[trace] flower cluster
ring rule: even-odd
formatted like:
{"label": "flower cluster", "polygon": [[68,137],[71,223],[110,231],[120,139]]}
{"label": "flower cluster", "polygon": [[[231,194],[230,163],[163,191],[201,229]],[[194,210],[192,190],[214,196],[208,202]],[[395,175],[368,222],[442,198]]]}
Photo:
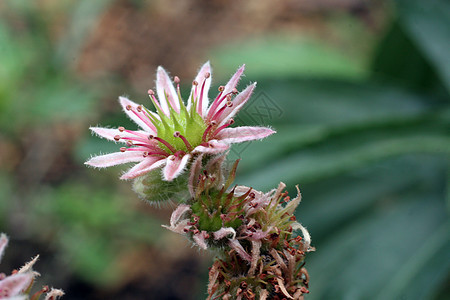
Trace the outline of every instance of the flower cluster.
{"label": "flower cluster", "polygon": [[[180,202],[170,218],[170,225],[164,227],[174,232],[185,236],[200,248],[214,250],[217,256],[209,274],[208,299],[301,299],[308,291],[309,276],[304,266],[305,253],[313,250],[309,233],[295,218],[294,212],[301,199],[300,190],[295,198],[291,199],[285,190],[285,185],[281,182],[277,188],[265,193],[243,186],[232,186],[239,161],[236,161],[231,171],[227,172],[223,166],[230,144],[265,138],[275,132],[271,128],[253,126],[231,127],[235,115],[249,99],[256,85],[252,84],[239,93],[236,87],[245,67],[239,68],[226,85],[219,87],[219,93],[209,105],[208,93],[211,83],[211,66],[206,62],[193,82],[190,96],[185,106],[181,97],[178,77],[174,77],[175,87],[165,70],[158,67],[156,84],[157,98],[151,89],[148,93],[156,111],[150,110],[121,96],[120,102],[126,114],[140,126],[142,130],[134,131],[120,127],[116,129],[92,127],[92,131],[101,137],[126,144],[119,152],[92,157],[86,164],[96,167],[106,167],[131,162],[138,163],[122,175],[121,179],[134,179],[133,189],[143,198],[150,201],[171,198]],[[162,168],[162,176],[154,170]]]}
{"label": "flower cluster", "polygon": [[[0,273],[0,299],[5,300],[24,300],[29,299],[38,300],[41,295],[45,294],[45,300],[55,300],[65,294],[60,290],[51,288],[50,290],[48,286],[44,286],[44,287],[30,296],[31,289],[36,277],[40,274],[31,269],[38,259],[38,255],[26,264],[19,270],[12,271],[12,274],[8,276],[3,273]],[[4,234],[0,234],[0,261],[8,242],[8,237]]]}
{"label": "flower cluster", "polygon": [[296,219],[293,214],[301,199],[301,195],[298,189],[298,194],[293,200],[289,197],[284,184],[280,183],[277,189],[264,193],[245,186],[235,186],[229,189],[236,173],[237,161],[226,182],[217,185],[217,175],[208,173],[208,168],[201,168],[199,162],[194,166],[191,186],[195,186],[191,200],[178,206],[171,216],[170,225],[165,228],[186,236],[202,249],[210,248],[227,254],[218,257],[210,271],[210,280],[208,288],[209,299],[270,299],[300,299],[307,292],[309,278],[307,271],[303,266],[305,253],[313,250],[309,233]]}

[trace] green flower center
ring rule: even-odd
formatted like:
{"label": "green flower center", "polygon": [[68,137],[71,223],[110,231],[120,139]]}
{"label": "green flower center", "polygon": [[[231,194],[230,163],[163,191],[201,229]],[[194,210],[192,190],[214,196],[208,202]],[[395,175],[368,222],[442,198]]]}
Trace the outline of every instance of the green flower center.
{"label": "green flower center", "polygon": [[[173,149],[171,148],[163,142],[158,143],[160,148],[169,153],[175,150],[175,152],[182,151],[187,153],[202,143],[203,135],[207,127],[203,119],[195,110],[195,105],[188,111],[185,105],[180,100],[180,113],[176,112],[169,104],[169,117],[157,108],[160,120],[150,116],[151,121],[157,129],[157,137],[161,142],[161,139],[168,143]],[[152,116],[149,112],[148,115]]]}

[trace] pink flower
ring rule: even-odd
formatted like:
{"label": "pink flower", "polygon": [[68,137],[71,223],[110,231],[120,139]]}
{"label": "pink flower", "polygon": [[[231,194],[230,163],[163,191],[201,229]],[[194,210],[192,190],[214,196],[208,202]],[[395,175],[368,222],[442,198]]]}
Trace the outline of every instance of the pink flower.
{"label": "pink flower", "polygon": [[201,68],[193,83],[191,93],[186,106],[182,100],[179,87],[179,79],[175,76],[176,89],[173,85],[166,71],[160,66],[157,71],[156,87],[158,100],[153,91],[149,90],[150,99],[155,107],[157,112],[150,111],[142,105],[139,105],[124,97],[118,98],[124,111],[130,118],[138,124],[141,130],[130,130],[120,127],[116,129],[96,127],[90,128],[93,132],[101,137],[117,142],[126,143],[118,152],[93,157],[85,163],[90,166],[102,168],[133,162],[138,163],[122,175],[120,179],[132,179],[162,167],[164,180],[170,181],[180,175],[192,159],[200,154],[213,155],[225,152],[231,143],[237,143],[265,138],[275,132],[269,128],[248,126],[229,128],[234,122],[232,118],[249,99],[257,83],[248,86],[239,94],[236,88],[245,66],[240,67],[225,86],[221,86],[217,96],[209,106],[208,92],[211,84],[211,68],[208,61]]}

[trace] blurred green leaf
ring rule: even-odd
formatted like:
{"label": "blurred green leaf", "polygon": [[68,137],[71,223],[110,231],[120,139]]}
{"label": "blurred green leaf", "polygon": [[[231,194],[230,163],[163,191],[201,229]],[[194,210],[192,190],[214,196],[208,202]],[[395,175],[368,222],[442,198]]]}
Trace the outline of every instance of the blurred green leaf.
{"label": "blurred green leaf", "polygon": [[[417,0],[398,0],[398,10],[399,18],[406,31],[410,34],[411,39],[416,43],[416,45],[427,59],[433,66],[440,76],[450,94],[450,57],[447,50],[450,49],[450,4],[448,1],[438,0],[423,1]],[[415,70],[417,73],[419,70]]]}
{"label": "blurred green leaf", "polygon": [[448,2],[437,0],[425,1],[415,0],[409,1],[398,0],[397,5],[397,17],[389,31],[380,44],[373,60],[372,67],[376,74],[386,76],[391,80],[398,81],[414,89],[438,90],[440,86],[446,87],[448,94],[450,90],[450,59],[448,53],[450,46],[450,6]]}
{"label": "blurred green leaf", "polygon": [[[364,77],[366,72],[362,62],[348,56],[334,47],[317,39],[307,38],[294,38],[291,36],[272,36],[263,38],[237,42],[213,51],[212,54],[215,69],[220,71],[221,77],[228,73],[232,74],[239,65],[246,64],[246,75],[253,80],[259,78],[280,78],[305,76],[310,77],[329,77],[350,78],[354,79]],[[222,80],[229,79],[218,77]]]}

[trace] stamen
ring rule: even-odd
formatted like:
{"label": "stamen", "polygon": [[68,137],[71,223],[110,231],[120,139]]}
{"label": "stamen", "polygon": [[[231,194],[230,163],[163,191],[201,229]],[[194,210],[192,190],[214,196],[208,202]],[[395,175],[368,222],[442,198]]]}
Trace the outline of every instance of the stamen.
{"label": "stamen", "polygon": [[208,112],[208,116],[207,120],[212,120],[216,119],[212,117],[216,110],[225,99],[227,99],[227,101],[231,101],[231,96],[232,92],[222,96],[222,98],[219,97],[222,95],[222,91],[216,98],[210,108]]}
{"label": "stamen", "polygon": [[125,147],[121,147],[120,150],[122,152],[124,152],[128,149]]}
{"label": "stamen", "polygon": [[233,94],[237,94],[238,92],[239,91],[235,88],[233,88],[232,91]]}
{"label": "stamen", "polygon": [[194,80],[192,84],[193,84],[194,87],[195,85],[194,92],[194,99],[197,99],[197,92],[198,82]]}
{"label": "stamen", "polygon": [[233,119],[229,119],[231,120],[227,123],[221,126],[217,129],[214,132],[211,136],[214,137],[222,130],[227,127],[233,124],[234,122],[234,120]]}
{"label": "stamen", "polygon": [[126,108],[129,112],[132,108],[132,106],[131,105],[127,105]]}
{"label": "stamen", "polygon": [[233,103],[231,101],[227,101],[226,105],[222,106],[216,113],[212,118],[214,120],[218,120],[222,114],[225,109],[229,107],[232,107]]}
{"label": "stamen", "polygon": [[188,151],[192,151],[193,149],[193,148],[187,139],[182,135],[181,135],[179,131],[175,131],[177,132],[174,132],[174,137],[178,137],[181,138],[188,150]]}
{"label": "stamen", "polygon": [[137,109],[137,111],[133,110],[132,111],[134,114],[148,126],[153,130],[156,131],[156,128],[151,121],[148,116],[144,113],[140,113],[138,112],[142,112],[142,106],[138,106]]}
{"label": "stamen", "polygon": [[129,139],[126,143],[128,147],[129,145],[129,147],[133,146],[133,142],[130,140]]}
{"label": "stamen", "polygon": [[119,135],[115,135],[117,136],[114,136],[114,140],[117,141],[119,141],[121,137]]}
{"label": "stamen", "polygon": [[212,128],[212,127],[216,126],[217,122],[215,121],[211,121],[207,128],[206,129],[202,137],[202,142],[206,142],[207,136],[210,131]]}
{"label": "stamen", "polygon": [[180,78],[178,76],[174,76],[174,83],[179,84],[180,82]]}
{"label": "stamen", "polygon": [[118,128],[119,131],[122,132],[126,129],[125,128],[121,126],[121,127]]}
{"label": "stamen", "polygon": [[155,94],[153,90],[151,89],[148,90],[149,97],[151,97],[153,103],[157,109],[157,110],[162,111],[161,107],[155,96]]}
{"label": "stamen", "polygon": [[175,153],[176,151],[176,149],[169,143],[163,139],[162,138],[151,135],[149,135],[148,139],[150,140],[154,139],[165,145],[172,153]]}

